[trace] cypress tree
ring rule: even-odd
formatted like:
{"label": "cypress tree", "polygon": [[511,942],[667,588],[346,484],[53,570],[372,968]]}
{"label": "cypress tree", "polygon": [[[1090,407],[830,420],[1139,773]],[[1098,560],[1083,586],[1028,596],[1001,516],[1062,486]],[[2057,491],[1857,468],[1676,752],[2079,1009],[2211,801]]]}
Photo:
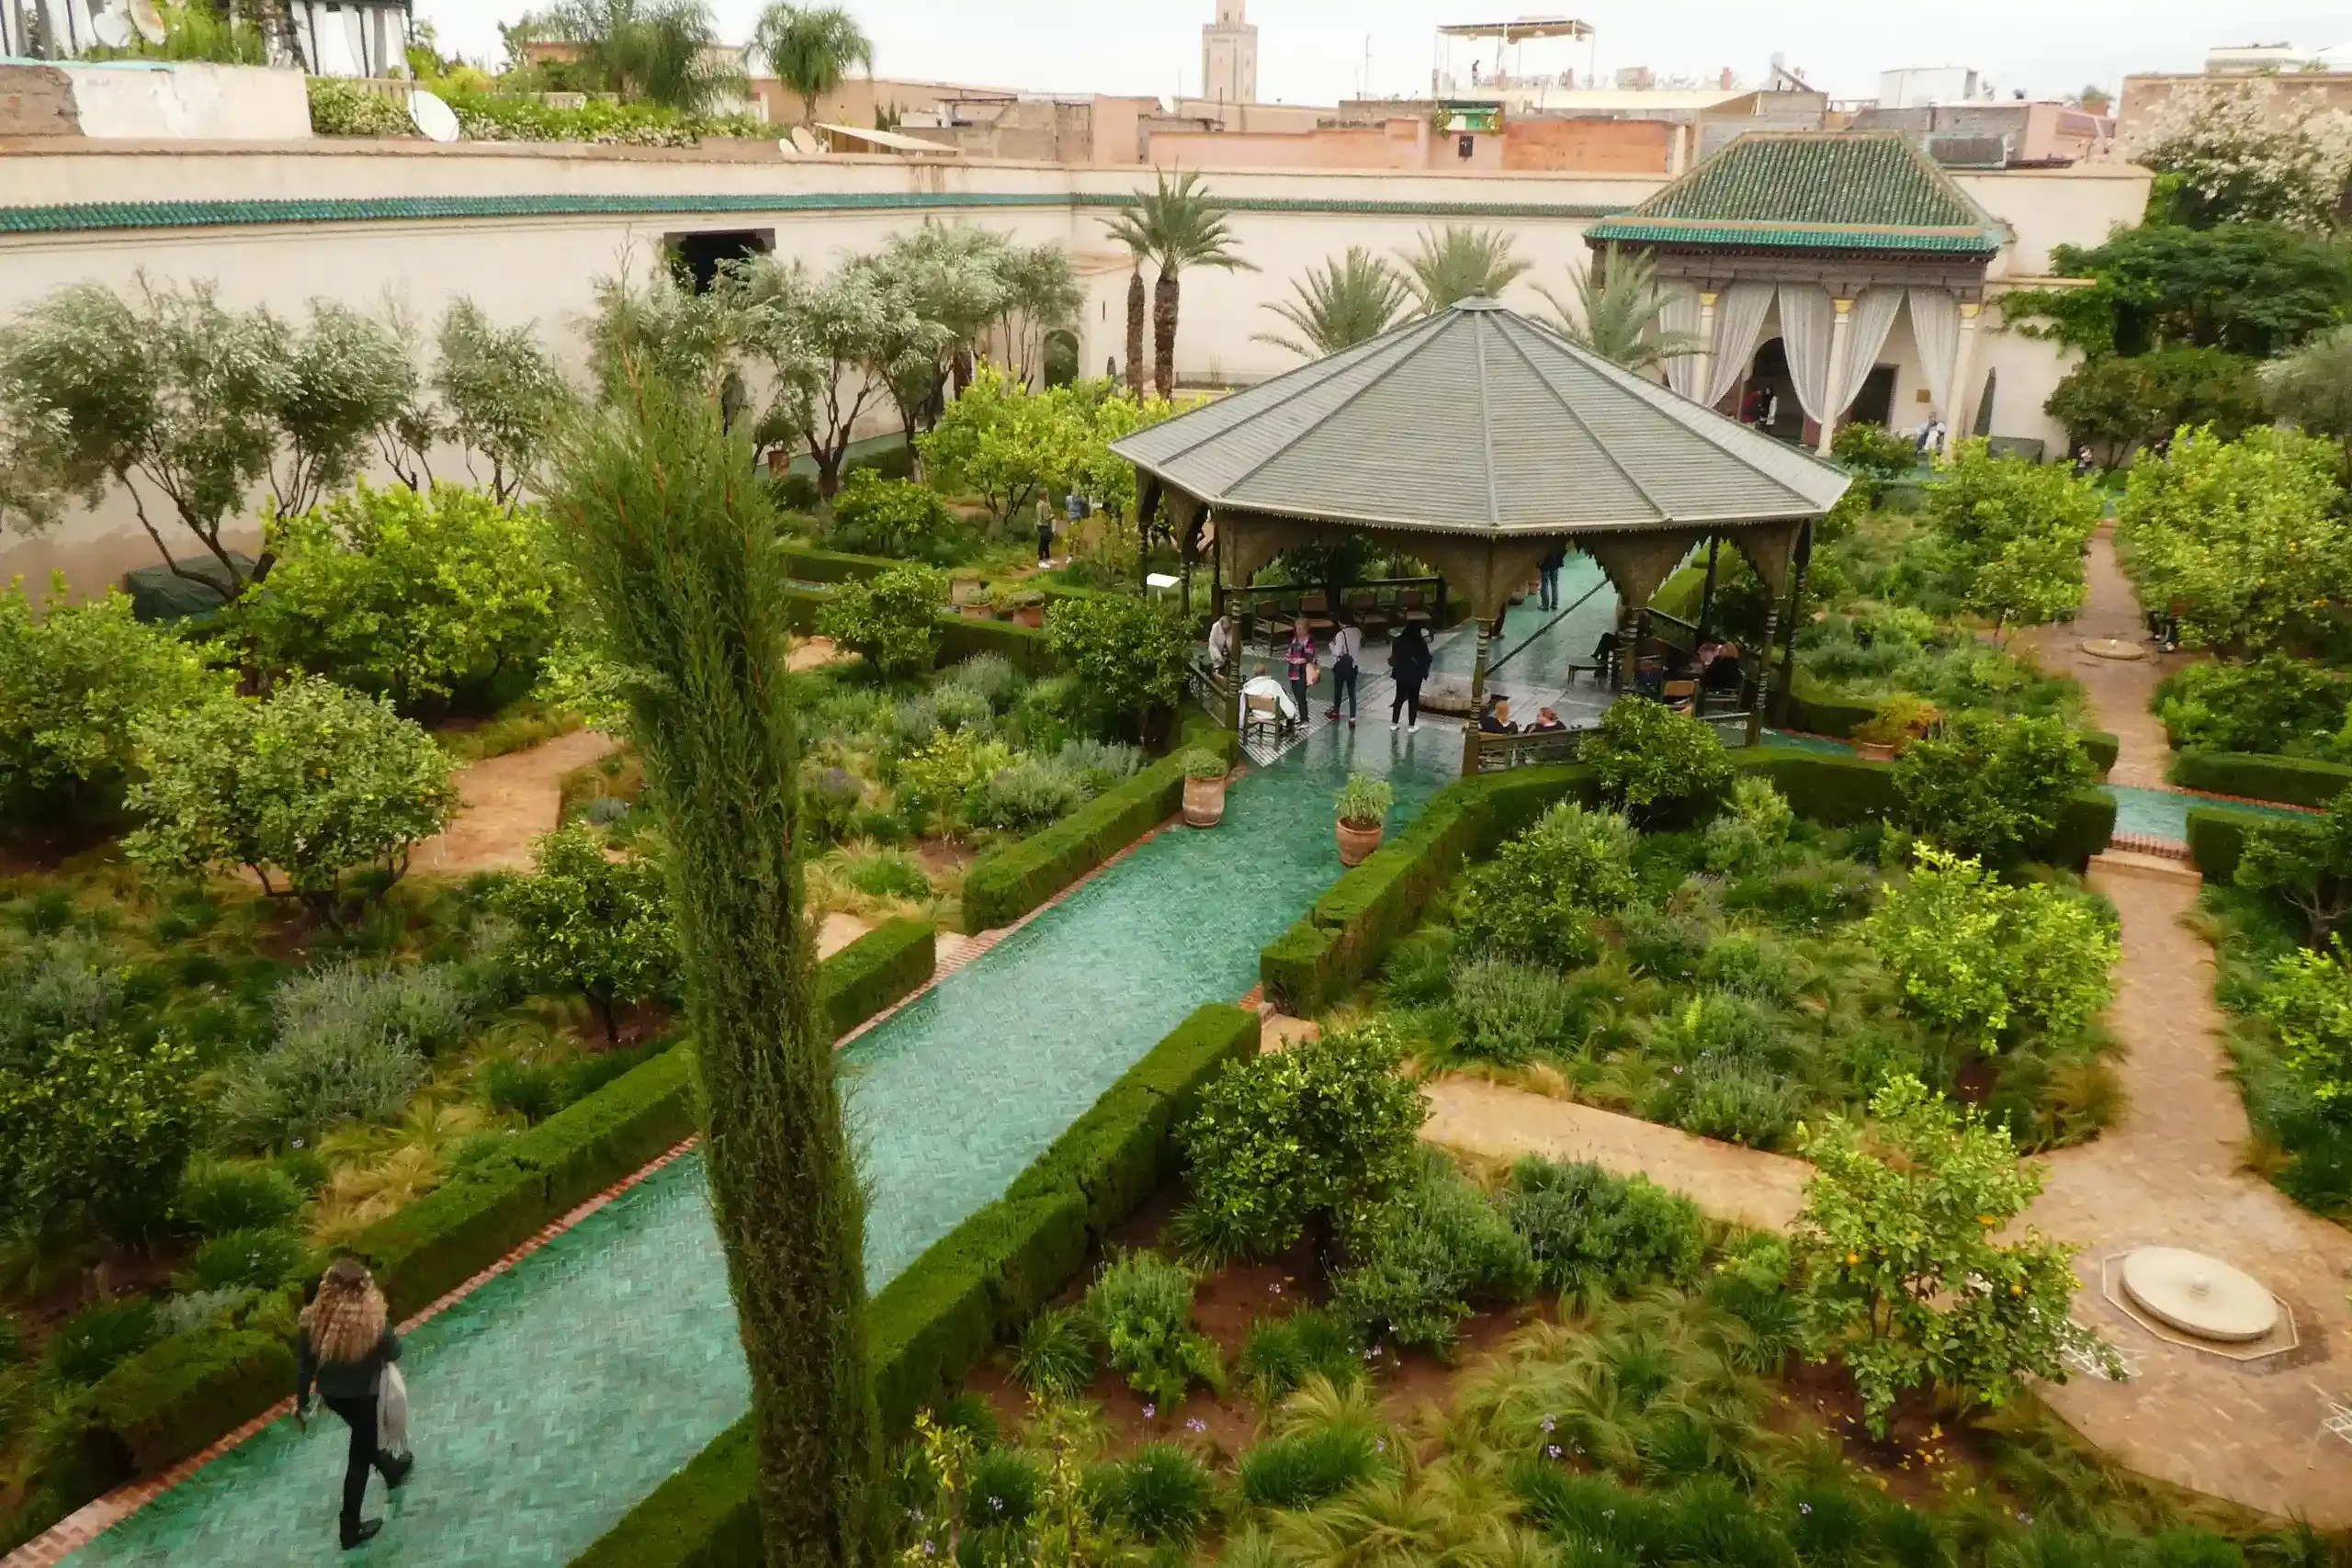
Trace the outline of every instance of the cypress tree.
{"label": "cypress tree", "polygon": [[788,609],[775,546],[778,521],[744,435],[729,433],[716,399],[639,375],[622,378],[612,406],[584,417],[557,461],[550,502],[610,656],[624,675],[633,731],[668,839],[688,1027],[697,1054],[707,1179],[750,1372],[767,1562],[780,1568],[855,1563],[869,1558],[879,1440],[864,1324],[863,1201],[842,1115],[831,1038],[814,1013],[814,954],[802,915],[795,723],[787,681]]}

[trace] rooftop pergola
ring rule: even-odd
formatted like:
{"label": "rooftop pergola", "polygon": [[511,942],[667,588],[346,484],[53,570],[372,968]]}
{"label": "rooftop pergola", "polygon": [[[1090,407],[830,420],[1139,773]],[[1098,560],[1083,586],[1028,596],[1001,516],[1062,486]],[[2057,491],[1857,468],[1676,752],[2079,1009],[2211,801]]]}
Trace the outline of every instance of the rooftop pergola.
{"label": "rooftop pergola", "polygon": [[1484,697],[1488,627],[1556,541],[1594,558],[1618,592],[1622,620],[1629,623],[1694,547],[1713,537],[1732,543],[1780,600],[1810,525],[1837,502],[1849,483],[1843,472],[1643,378],[1489,299],[1470,299],[1325,359],[1122,439],[1113,449],[1137,466],[1142,515],[1165,504],[1177,536],[1193,552],[1211,524],[1221,582],[1241,588],[1281,552],[1353,530],[1430,563],[1471,605],[1477,623],[1473,705]]}

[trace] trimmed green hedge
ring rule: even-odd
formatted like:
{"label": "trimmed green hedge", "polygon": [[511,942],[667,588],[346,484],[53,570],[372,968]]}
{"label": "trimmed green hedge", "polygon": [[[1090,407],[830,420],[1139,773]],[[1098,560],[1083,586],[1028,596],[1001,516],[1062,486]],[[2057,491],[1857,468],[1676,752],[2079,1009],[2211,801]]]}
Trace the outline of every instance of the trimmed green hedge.
{"label": "trimmed green hedge", "polygon": [[[1793,690],[1787,695],[1785,727],[1795,731],[1849,739],[1855,729],[1876,715],[1877,700],[1859,698],[1837,689],[1814,683],[1800,669]],[[2120,738],[2109,732],[2085,729],[2077,734],[2099,777],[2112,771],[2120,754]]]}
{"label": "trimmed green hedge", "polygon": [[[1102,794],[1061,820],[1022,840],[984,853],[967,870],[962,890],[963,925],[968,933],[1004,927],[1039,907],[1174,814],[1182,806],[1183,776],[1180,757],[1171,756],[1148,767],[1127,782]],[[1232,731],[1210,730],[1190,736],[1190,743],[1217,750],[1230,761],[1237,738]]]}
{"label": "trimmed green hedge", "polygon": [[[506,1143],[498,1153],[361,1234],[350,1250],[370,1261],[396,1319],[412,1314],[529,1239],[539,1230],[691,1135],[696,1128],[691,1050],[672,1048]],[[293,1385],[293,1292],[266,1298],[209,1330],[173,1336],[113,1370],[89,1394],[89,1418],[72,1478],[51,1477],[52,1488],[81,1493],[70,1507],[136,1475],[155,1473],[199,1450],[286,1395]],[[820,967],[819,994],[838,1036],[927,982],[933,968],[933,929],[922,921],[894,919],[844,949]]]}
{"label": "trimmed green hedge", "polygon": [[2225,885],[2233,882],[2248,831],[2278,822],[2278,818],[2221,807],[2198,807],[2188,811],[2186,833],[2192,862],[2209,883]]}
{"label": "trimmed green hedge", "polygon": [[[1136,1065],[1016,1180],[1004,1197],[982,1208],[932,1247],[875,1298],[867,1312],[876,1396],[887,1433],[903,1435],[916,1412],[947,1393],[990,1346],[1041,1309],[1083,1265],[1089,1249],[1124,1224],[1175,1168],[1171,1131],[1217,1069],[1257,1048],[1261,1021],[1246,1010],[1217,1003],[1197,1010]],[[755,1506],[756,1453],[748,1418],[737,1421],[578,1559],[573,1568],[757,1568],[763,1560]]]}
{"label": "trimmed green hedge", "polygon": [[986,652],[1002,656],[1017,670],[1035,678],[1053,674],[1058,666],[1042,629],[1030,628],[1014,622],[979,619],[944,613],[940,616],[942,639],[938,663],[944,667]]}
{"label": "trimmed green hedge", "polygon": [[[1424,908],[1468,861],[1487,856],[1558,801],[1583,790],[1589,770],[1570,766],[1521,769],[1462,780],[1437,794],[1406,830],[1338,881],[1302,920],[1261,952],[1261,975],[1269,998],[1291,1016],[1314,1017],[1377,972],[1391,947],[1413,928]],[[1850,826],[1888,814],[1896,804],[1891,766],[1883,763],[1792,748],[1766,747],[1735,752],[1735,766],[1769,776],[1800,815],[1828,826]],[[2080,866],[2112,839],[2115,803],[2102,792],[2086,791],[2065,803],[2042,857],[2056,864]]]}
{"label": "trimmed green hedge", "polygon": [[827,550],[797,542],[786,542],[777,547],[791,577],[801,581],[830,583],[869,580],[904,562],[894,559]]}
{"label": "trimmed green hedge", "polygon": [[834,954],[819,968],[818,1003],[828,1011],[834,1038],[840,1038],[926,984],[935,970],[935,927],[925,921],[898,918],[883,924]]}
{"label": "trimmed green hedge", "polygon": [[2312,760],[2270,755],[2185,751],[2176,757],[2171,767],[2171,781],[2185,788],[2252,799],[2324,808],[2352,784],[2352,766]]}

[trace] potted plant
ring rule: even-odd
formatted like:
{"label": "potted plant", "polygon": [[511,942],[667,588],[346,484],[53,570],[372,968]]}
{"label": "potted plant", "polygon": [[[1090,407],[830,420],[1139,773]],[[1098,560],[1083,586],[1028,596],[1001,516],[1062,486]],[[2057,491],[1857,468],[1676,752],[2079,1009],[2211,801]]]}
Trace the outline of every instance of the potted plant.
{"label": "potted plant", "polygon": [[1871,718],[1856,728],[1852,734],[1857,755],[1866,760],[1890,761],[1913,740],[1927,736],[1942,718],[1940,711],[1925,699],[1907,693],[1895,693],[1881,702]]}
{"label": "potted plant", "polygon": [[1349,868],[1360,864],[1378,848],[1384,837],[1385,818],[1393,804],[1394,791],[1387,782],[1359,773],[1351,774],[1337,796],[1337,833],[1340,862]]}
{"label": "potted plant", "polygon": [[966,618],[979,619],[991,618],[989,591],[984,583],[974,581],[956,582],[953,594],[953,603],[959,614]]}
{"label": "potted plant", "polygon": [[1013,618],[1019,625],[1031,629],[1042,629],[1045,620],[1046,599],[1042,591],[1031,589],[1016,592],[1012,598]]}
{"label": "potted plant", "polygon": [[1011,585],[999,583],[990,587],[987,596],[989,609],[993,618],[1001,621],[1013,620],[1018,595]]}
{"label": "potted plant", "polygon": [[1221,755],[1208,749],[1196,747],[1184,750],[1180,759],[1184,778],[1183,814],[1187,825],[1196,828],[1210,828],[1221,821],[1228,780],[1228,765]]}

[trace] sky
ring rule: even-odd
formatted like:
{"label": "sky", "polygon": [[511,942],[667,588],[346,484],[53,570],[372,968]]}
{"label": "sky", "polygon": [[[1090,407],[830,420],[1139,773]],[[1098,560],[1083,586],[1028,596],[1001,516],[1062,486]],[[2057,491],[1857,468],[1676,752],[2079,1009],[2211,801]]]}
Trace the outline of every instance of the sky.
{"label": "sky", "polygon": [[[1984,0],[1905,5],[1896,0],[1608,0],[1566,10],[1598,29],[1593,44],[1529,46],[1522,66],[1528,73],[1647,66],[1658,73],[1714,79],[1728,65],[1744,83],[1759,82],[1776,52],[1815,86],[1838,97],[1874,96],[1879,71],[1897,66],[1965,64],[1987,73],[2004,96],[2066,96],[2091,84],[2113,89],[2126,73],[2197,70],[2211,45],[2285,42],[2352,53],[2352,6],[2335,0]],[[1200,91],[1200,28],[1214,13],[1213,0],[849,0],[876,45],[878,75],[1034,90],[1169,96]],[[1526,0],[1250,0],[1248,17],[1260,28],[1260,95],[1268,100],[1328,104],[1358,93],[1366,82],[1379,94],[1427,93],[1439,23],[1507,19],[1532,14]],[[415,15],[435,24],[445,51],[492,61],[500,53],[497,25],[530,8],[529,0],[416,0]],[[747,38],[760,0],[713,0],[724,33]]]}

